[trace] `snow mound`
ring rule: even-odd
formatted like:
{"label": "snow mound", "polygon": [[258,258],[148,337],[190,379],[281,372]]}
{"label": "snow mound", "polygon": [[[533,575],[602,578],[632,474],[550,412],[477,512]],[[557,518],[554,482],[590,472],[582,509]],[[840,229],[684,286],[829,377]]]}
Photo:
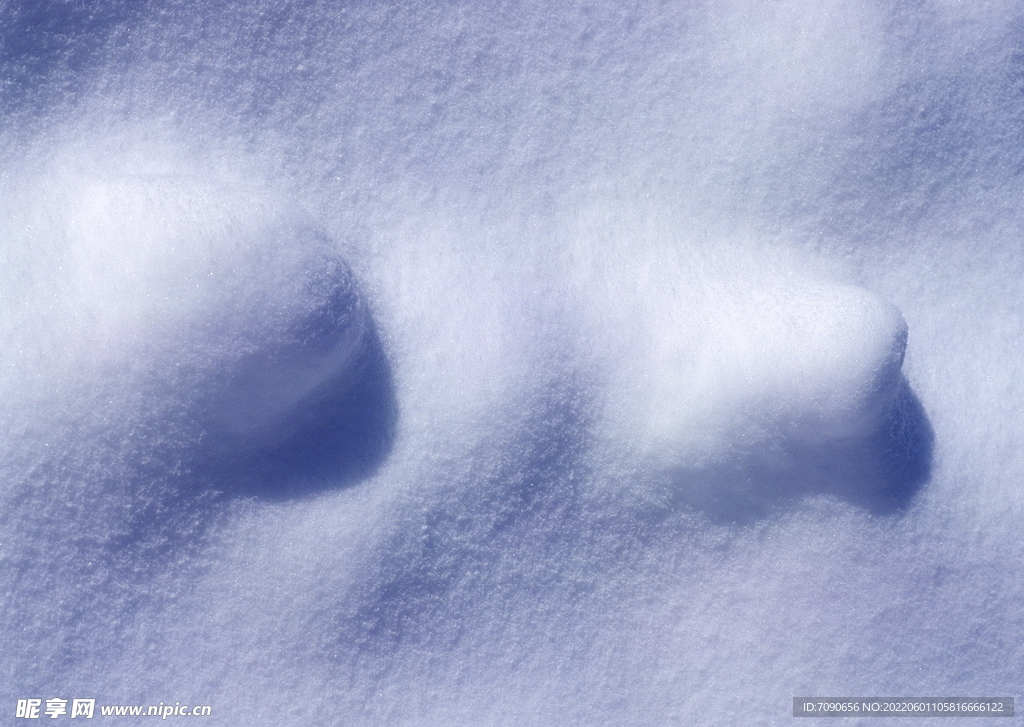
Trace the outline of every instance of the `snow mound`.
{"label": "snow mound", "polygon": [[[32,327],[19,334],[38,343],[14,347],[48,352],[32,369],[40,380],[56,375],[71,410],[85,416],[102,402],[132,410],[141,427],[158,427],[160,422],[176,421],[179,454],[194,463],[247,460],[257,453],[274,451],[364,424],[368,408],[389,412],[387,367],[355,278],[336,247],[302,210],[274,193],[174,174],[77,174],[46,175],[15,227],[23,230],[24,245],[40,251],[40,260],[25,262],[24,278],[34,281],[12,298],[29,310],[38,311]],[[35,399],[54,399],[44,386]],[[362,402],[368,391],[376,392],[374,401]],[[337,445],[323,440],[322,449]]]}
{"label": "snow mound", "polygon": [[880,512],[904,506],[929,474],[932,435],[927,417],[901,372],[909,329],[897,306],[863,287],[766,269],[757,274],[749,270],[713,277],[683,291],[644,291],[645,300],[658,301],[628,343],[634,364],[620,367],[627,378],[618,399],[629,402],[614,416],[618,440],[623,430],[632,432],[639,459],[645,463],[643,481],[673,491],[670,497],[729,520],[745,519],[807,494],[827,492]]}
{"label": "snow mound", "polygon": [[644,409],[646,437],[656,457],[668,461],[716,458],[722,450],[774,436],[812,442],[864,436],[871,433],[892,405],[898,387],[908,328],[897,308],[868,290],[854,286],[803,281],[761,288],[714,291],[714,305],[700,304],[704,322],[696,341],[673,335],[671,320],[662,320],[650,354],[656,372]]}

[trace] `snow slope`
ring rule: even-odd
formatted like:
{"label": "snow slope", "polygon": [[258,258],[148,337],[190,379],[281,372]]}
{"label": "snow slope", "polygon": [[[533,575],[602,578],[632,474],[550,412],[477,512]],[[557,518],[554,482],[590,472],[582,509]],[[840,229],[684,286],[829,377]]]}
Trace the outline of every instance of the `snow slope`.
{"label": "snow slope", "polygon": [[11,716],[19,698],[95,698],[98,704],[210,704],[209,725],[717,725],[790,723],[793,696],[1015,696],[1020,704],[1024,656],[1024,354],[1022,223],[1024,6],[1011,2],[636,3],[536,2],[59,2],[9,1],[0,5],[0,710]]}

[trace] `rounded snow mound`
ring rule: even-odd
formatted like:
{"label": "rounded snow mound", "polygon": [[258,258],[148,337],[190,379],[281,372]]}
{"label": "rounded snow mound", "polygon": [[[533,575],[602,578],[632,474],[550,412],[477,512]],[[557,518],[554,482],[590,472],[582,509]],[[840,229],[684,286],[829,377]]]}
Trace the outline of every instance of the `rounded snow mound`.
{"label": "rounded snow mound", "polygon": [[645,431],[652,450],[674,461],[686,450],[685,458],[714,455],[714,451],[777,435],[812,442],[867,436],[889,410],[898,389],[907,337],[907,325],[896,307],[870,291],[850,285],[787,281],[784,285],[718,291],[713,305],[702,306],[699,312],[703,320],[702,333],[683,350],[670,330],[663,329],[653,344],[652,365],[657,372],[648,404]]}
{"label": "rounded snow mound", "polygon": [[291,426],[315,391],[355,373],[367,343],[369,319],[352,274],[336,250],[303,212],[267,193],[224,186],[192,178],[167,175],[132,175],[91,181],[65,194],[63,274],[78,308],[71,313],[75,358],[81,365],[173,384],[176,395],[213,436],[233,445],[278,437],[282,426]]}
{"label": "rounded snow mound", "polygon": [[667,481],[671,499],[688,503],[726,519],[742,519],[811,493],[830,493],[880,512],[901,508],[928,474],[932,437],[928,421],[902,373],[909,328],[897,306],[863,287],[773,270],[770,265],[763,270],[736,270],[690,285],[678,284],[648,295],[645,316],[623,360],[630,360],[621,399],[628,403],[612,414],[619,430],[632,433],[647,481],[658,491]]}

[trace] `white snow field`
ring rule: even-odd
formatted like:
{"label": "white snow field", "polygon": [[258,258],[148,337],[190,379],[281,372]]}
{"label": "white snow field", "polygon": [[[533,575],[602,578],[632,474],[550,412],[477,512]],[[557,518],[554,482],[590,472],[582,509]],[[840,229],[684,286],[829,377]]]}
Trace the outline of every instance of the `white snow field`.
{"label": "white snow field", "polygon": [[[210,705],[204,725],[603,726],[833,724],[793,716],[793,697],[1016,697],[1024,694],[1024,3],[939,0],[775,2],[520,0],[424,1],[0,0],[0,723],[15,725],[18,700],[67,699],[96,699],[96,718],[115,725],[153,720],[101,716],[102,705]],[[957,719],[849,717],[842,725],[956,725]]]}

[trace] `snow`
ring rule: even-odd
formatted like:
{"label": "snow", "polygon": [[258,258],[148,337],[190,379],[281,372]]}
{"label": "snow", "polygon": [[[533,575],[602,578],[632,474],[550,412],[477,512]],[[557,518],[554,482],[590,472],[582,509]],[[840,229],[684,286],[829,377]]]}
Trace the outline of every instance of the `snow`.
{"label": "snow", "polygon": [[793,696],[1020,696],[1024,623],[1024,494],[1021,217],[1021,9],[1014,3],[682,3],[224,3],[154,0],[142,3],[0,4],[0,413],[0,711],[25,698],[96,698],[98,704],[211,704],[210,724],[523,725],[777,724],[790,721]]}

